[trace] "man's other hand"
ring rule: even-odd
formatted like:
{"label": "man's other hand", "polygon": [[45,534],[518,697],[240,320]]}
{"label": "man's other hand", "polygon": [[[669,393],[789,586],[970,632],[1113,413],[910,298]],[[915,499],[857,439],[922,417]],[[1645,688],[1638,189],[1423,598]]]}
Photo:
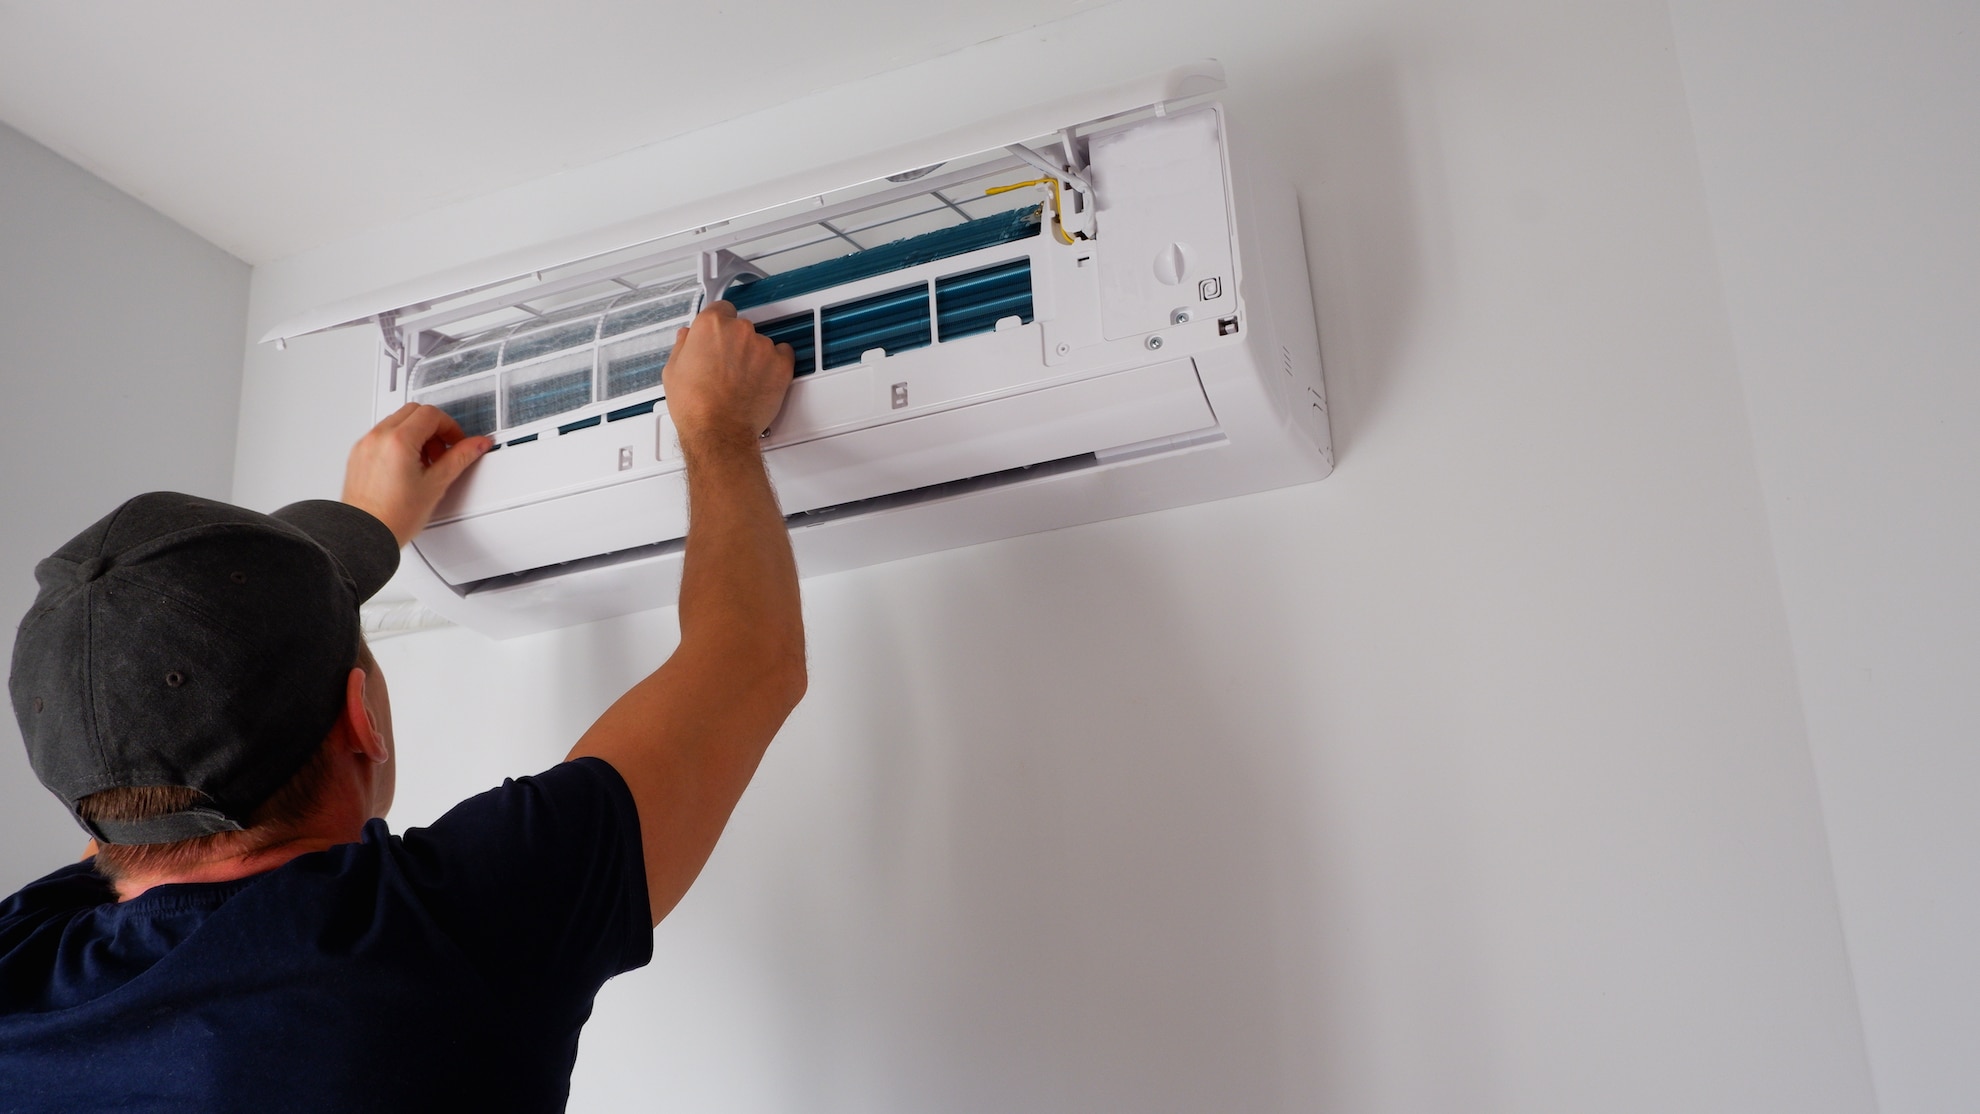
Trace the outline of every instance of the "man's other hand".
{"label": "man's other hand", "polygon": [[689,328],[681,330],[663,374],[669,415],[685,444],[704,435],[745,435],[753,441],[770,426],[793,379],[793,348],[788,344],[776,344],[756,331],[752,323],[739,318],[728,302],[716,301],[699,314]]}
{"label": "man's other hand", "polygon": [[486,436],[468,437],[453,418],[434,406],[409,403],[384,419],[356,443],[349,456],[342,501],[371,513],[388,527],[403,547],[425,526],[439,500],[460,475],[494,445]]}

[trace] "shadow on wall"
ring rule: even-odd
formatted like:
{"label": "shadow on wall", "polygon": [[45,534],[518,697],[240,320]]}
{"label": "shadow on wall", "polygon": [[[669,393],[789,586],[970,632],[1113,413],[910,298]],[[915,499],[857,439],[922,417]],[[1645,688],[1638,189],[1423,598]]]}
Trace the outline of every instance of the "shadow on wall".
{"label": "shadow on wall", "polygon": [[1266,143],[1298,188],[1337,459],[1345,459],[1378,418],[1406,363],[1425,317],[1433,272],[1426,259],[1424,217],[1443,213],[1431,113],[1412,101],[1405,52],[1393,42],[1364,39],[1328,46],[1319,54],[1287,55],[1234,76],[1229,101],[1245,131]]}
{"label": "shadow on wall", "polygon": [[792,1109],[1143,1110],[1273,1109],[1285,1106],[1286,1034],[1313,1031],[1295,1016],[1310,1007],[1314,870],[1288,786],[1303,778],[1305,739],[1246,732],[1258,718],[1229,705],[1191,614],[1161,605],[1189,587],[1126,545],[1122,533],[1078,532],[907,563],[863,576],[814,650],[814,693],[832,692],[832,737],[783,741],[831,752],[805,759],[824,819],[806,854],[778,864],[790,876],[765,880],[764,983],[781,988],[781,1044],[764,1057],[783,1068]]}

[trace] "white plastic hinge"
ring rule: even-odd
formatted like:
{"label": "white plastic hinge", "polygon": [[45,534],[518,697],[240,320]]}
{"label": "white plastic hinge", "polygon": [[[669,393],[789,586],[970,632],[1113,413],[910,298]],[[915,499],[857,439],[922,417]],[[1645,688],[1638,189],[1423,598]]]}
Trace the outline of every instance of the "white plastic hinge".
{"label": "white plastic hinge", "polygon": [[759,279],[767,276],[762,269],[728,249],[720,249],[713,251],[702,251],[699,256],[697,277],[702,293],[701,305],[705,307],[718,298],[736,279],[746,276]]}

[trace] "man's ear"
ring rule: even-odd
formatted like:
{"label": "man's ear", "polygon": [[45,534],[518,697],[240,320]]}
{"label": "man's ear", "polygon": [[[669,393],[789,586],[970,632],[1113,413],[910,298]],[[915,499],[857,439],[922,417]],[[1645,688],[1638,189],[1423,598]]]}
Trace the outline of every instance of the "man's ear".
{"label": "man's ear", "polygon": [[361,667],[353,667],[347,676],[346,687],[346,698],[342,719],[354,744],[353,750],[364,754],[374,763],[385,763],[390,757],[378,727],[364,698],[367,675]]}

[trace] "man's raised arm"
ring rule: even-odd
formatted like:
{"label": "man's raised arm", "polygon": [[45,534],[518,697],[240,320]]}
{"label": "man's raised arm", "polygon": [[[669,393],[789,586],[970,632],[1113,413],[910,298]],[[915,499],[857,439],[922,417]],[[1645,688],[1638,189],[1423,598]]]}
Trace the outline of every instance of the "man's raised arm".
{"label": "man's raised arm", "polygon": [[716,302],[683,331],[664,372],[668,410],[680,437],[686,464],[689,516],[679,607],[680,644],[661,667],[618,700],[582,737],[567,758],[594,756],[608,761],[626,782],[638,806],[652,918],[655,924],[679,901],[704,864],[769,743],[804,692],[806,676],[798,584],[786,528],[765,471],[758,436],[773,421],[793,377],[791,346],[773,344],[725,303]]}

